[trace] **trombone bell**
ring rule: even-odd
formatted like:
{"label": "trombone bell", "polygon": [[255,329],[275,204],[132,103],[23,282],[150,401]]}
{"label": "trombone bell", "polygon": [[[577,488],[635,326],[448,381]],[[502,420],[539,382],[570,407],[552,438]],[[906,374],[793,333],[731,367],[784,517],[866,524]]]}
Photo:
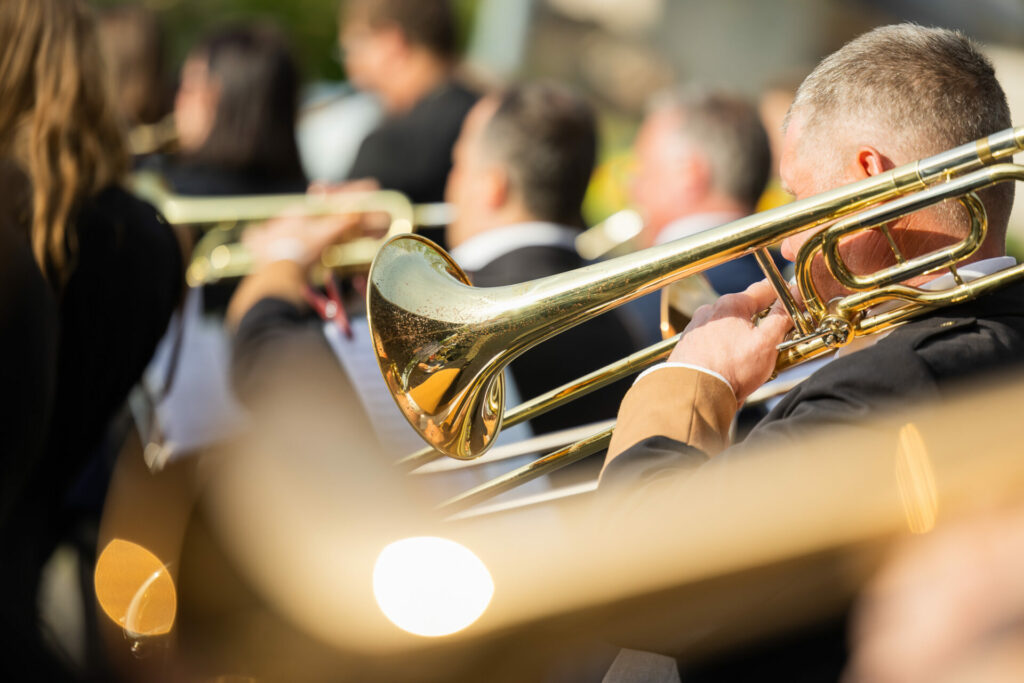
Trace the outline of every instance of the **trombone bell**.
{"label": "trombone bell", "polygon": [[455,458],[470,459],[490,444],[500,430],[504,408],[504,379],[501,371],[485,382],[477,381],[502,354],[503,339],[484,330],[492,309],[481,307],[467,276],[446,253],[428,240],[416,235],[403,235],[388,241],[389,248],[379,253],[370,271],[367,315],[373,343],[386,385],[408,421],[440,450]]}

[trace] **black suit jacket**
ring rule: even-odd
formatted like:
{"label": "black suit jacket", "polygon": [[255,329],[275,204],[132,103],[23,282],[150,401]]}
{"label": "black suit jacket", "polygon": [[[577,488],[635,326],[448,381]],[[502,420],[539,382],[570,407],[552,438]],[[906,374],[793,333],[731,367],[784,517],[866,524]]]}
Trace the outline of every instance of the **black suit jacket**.
{"label": "black suit jacket", "polygon": [[[791,391],[754,428],[746,439],[715,458],[728,460],[752,448],[763,448],[802,438],[808,431],[838,425],[856,425],[880,411],[944,397],[967,381],[1019,369],[1024,365],[1024,283],[1008,287],[972,302],[940,310],[898,328],[875,345],[827,364]],[[633,446],[615,458],[603,476],[603,481],[620,483],[650,476],[652,466],[660,470],[676,468],[689,469],[705,461],[707,456],[684,443],[656,436]]]}
{"label": "black suit jacket", "polygon": [[[622,318],[614,310],[556,336],[529,350],[511,363],[510,370],[522,399],[526,400],[623,357],[637,349]],[[586,264],[575,251],[555,246],[532,246],[514,250],[495,259],[471,275],[474,285],[484,287],[509,285],[568,271],[581,267]],[[629,386],[629,381],[620,381],[531,421],[534,432],[540,434],[615,417],[622,398]]]}
{"label": "black suit jacket", "polygon": [[[655,436],[634,445],[611,462],[602,474],[603,503],[614,503],[614,510],[624,510],[644,500],[650,489],[666,484],[665,477],[692,474],[686,484],[718,490],[729,484],[729,465],[764,448],[793,446],[813,430],[843,426],[858,429],[865,419],[888,409],[908,408],[921,401],[939,400],[963,387],[967,381],[1020,371],[1024,360],[1024,284],[1017,284],[972,302],[940,310],[902,326],[871,347],[835,360],[813,374],[790,393],[754,428],[744,442],[731,447],[710,461],[705,454],[677,440]],[[760,644],[686,672],[686,681],[781,680],[836,680],[846,660],[844,624],[841,618],[767,644]]]}
{"label": "black suit jacket", "polygon": [[383,188],[403,192],[413,203],[436,202],[443,201],[445,184],[451,165],[452,148],[460,132],[463,120],[478,98],[477,94],[457,82],[449,81],[425,96],[408,111],[389,117],[362,142],[349,175],[349,179],[375,178]]}

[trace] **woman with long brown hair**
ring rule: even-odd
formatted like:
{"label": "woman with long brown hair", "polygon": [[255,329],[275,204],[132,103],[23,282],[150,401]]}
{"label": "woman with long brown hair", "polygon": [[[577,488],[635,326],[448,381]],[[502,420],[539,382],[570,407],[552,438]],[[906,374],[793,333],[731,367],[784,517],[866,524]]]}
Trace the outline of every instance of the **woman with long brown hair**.
{"label": "woman with long brown hair", "polygon": [[10,666],[23,677],[25,664],[40,677],[53,678],[36,626],[35,604],[40,569],[63,534],[81,519],[68,511],[76,506],[70,491],[103,444],[109,422],[148,363],[176,305],[182,289],[182,256],[174,234],[153,209],[118,186],[129,162],[121,124],[111,99],[92,14],[82,0],[3,0],[0,9],[0,163],[21,177],[2,188],[16,227],[30,243],[33,257],[57,302],[58,323],[56,374],[49,427],[41,453],[5,453],[3,457],[28,459],[26,479],[10,503],[11,514],[0,522],[0,585],[7,594],[1,620],[11,655],[0,659],[0,670]]}

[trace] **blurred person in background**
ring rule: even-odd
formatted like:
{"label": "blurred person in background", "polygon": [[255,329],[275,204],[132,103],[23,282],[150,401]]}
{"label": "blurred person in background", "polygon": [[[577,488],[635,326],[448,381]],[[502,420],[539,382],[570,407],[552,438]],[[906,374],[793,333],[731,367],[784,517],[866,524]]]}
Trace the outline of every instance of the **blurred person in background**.
{"label": "blurred person in background", "polygon": [[[644,218],[644,228],[639,239],[643,247],[662,244],[745,217],[751,213],[765,187],[770,171],[771,155],[767,135],[754,106],[729,94],[687,86],[655,97],[638,134],[635,145],[637,169],[632,188],[633,202]],[[703,273],[718,294],[737,293],[764,277],[752,254],[711,269]]]}
{"label": "blurred person in background", "polygon": [[[8,656],[0,659],[0,668],[20,679],[60,680],[63,675],[42,644],[36,601],[42,567],[62,537],[77,534],[98,512],[105,482],[102,470],[90,480],[90,468],[102,469],[107,426],[147,364],[180,297],[183,284],[182,256],[177,238],[152,207],[128,194],[118,183],[130,165],[121,122],[107,82],[93,16],[85,4],[77,0],[12,0],[0,4],[0,39],[6,47],[0,65],[0,145],[4,162],[20,174],[19,183],[5,183],[5,201],[11,202],[17,227],[28,238],[36,264],[57,300],[59,327],[52,412],[42,455],[31,464],[0,532],[4,550],[0,558],[0,583],[4,590],[3,630]],[[93,546],[87,530],[80,541],[87,557]]]}
{"label": "blurred person in background", "polygon": [[778,173],[780,162],[784,122],[803,76],[789,80],[780,80],[764,89],[758,100],[758,111],[768,136],[772,157],[770,178],[757,206],[757,211],[764,211],[787,203],[793,199],[783,188]]}
{"label": "blurred person in background", "polygon": [[188,195],[236,195],[304,192],[306,185],[295,137],[299,76],[297,66],[283,35],[272,27],[264,25],[233,25],[216,31],[193,48],[184,64],[174,110],[181,156],[165,172],[174,191]]}
{"label": "blurred person in background", "polygon": [[105,8],[98,13],[98,27],[104,54],[111,72],[116,104],[129,131],[130,150],[135,154],[156,152],[170,144],[173,133],[173,124],[167,117],[171,109],[171,89],[166,77],[164,52],[165,48],[164,33],[156,15],[145,7],[134,4]]}
{"label": "blurred person in background", "polygon": [[[347,73],[352,83],[361,90],[375,94],[380,99],[385,115],[384,120],[362,143],[349,174],[350,181],[372,180],[375,185],[404,193],[414,204],[443,201],[446,178],[451,168],[452,149],[464,118],[479,96],[456,79],[457,55],[455,18],[449,0],[346,0],[341,11],[342,23],[340,37]],[[442,241],[443,235],[437,231],[427,233],[433,240]]]}
{"label": "blurred person in background", "polygon": [[[468,273],[474,285],[484,287],[508,285],[569,271],[585,265],[573,244],[583,224],[581,205],[593,168],[596,152],[596,128],[594,112],[588,103],[564,87],[546,84],[532,84],[512,88],[501,95],[485,97],[469,113],[455,147],[453,168],[448,180],[446,196],[457,216],[446,232],[453,259]],[[514,359],[510,371],[519,395],[525,400],[633,352],[635,346],[617,310],[569,330]],[[533,432],[540,434],[613,417],[626,385],[620,382],[532,420]]]}
{"label": "blurred person in background", "polygon": [[[643,218],[643,229],[636,241],[640,248],[663,244],[745,217],[751,213],[767,182],[771,157],[767,135],[755,109],[750,103],[734,95],[691,85],[660,93],[653,98],[634,144],[635,170],[630,188],[632,203]],[[701,275],[716,294],[738,293],[764,276],[752,254],[705,271]],[[635,334],[647,345],[661,340],[661,292],[628,303],[622,310]]]}

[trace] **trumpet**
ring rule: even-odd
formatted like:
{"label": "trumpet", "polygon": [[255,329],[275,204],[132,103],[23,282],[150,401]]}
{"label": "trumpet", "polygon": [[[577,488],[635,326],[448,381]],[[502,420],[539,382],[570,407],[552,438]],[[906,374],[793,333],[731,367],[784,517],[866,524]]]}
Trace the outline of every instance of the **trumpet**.
{"label": "trumpet", "polygon": [[[469,287],[467,278],[447,255],[417,235],[394,237],[380,249],[370,270],[367,296],[371,335],[383,377],[404,416],[429,444],[433,452],[415,454],[404,463],[411,466],[440,455],[472,460],[486,452],[505,423],[503,368],[522,352],[567,328],[680,279],[753,252],[795,323],[795,336],[779,347],[778,371],[845,345],[856,337],[883,331],[932,309],[973,298],[1024,277],[1024,264],[964,284],[957,275],[956,264],[973,254],[985,238],[988,217],[975,191],[999,182],[1024,179],[1024,166],[999,162],[1024,149],[1024,126],[1005,131],[864,180],[672,242],[572,271],[521,284],[485,289]],[[886,230],[886,222],[951,198],[966,207],[971,224],[966,238],[954,245],[909,259],[896,252],[896,265],[867,276],[854,275],[843,262],[837,246],[844,237],[869,229]],[[673,337],[546,397],[510,411],[517,421],[564,403],[572,392],[592,390],[666,357],[678,337]],[[505,481],[483,493],[490,495],[607,447],[610,427],[504,477]],[[830,223],[802,246],[795,264],[796,282],[805,306],[801,309],[765,249],[783,238]],[[823,302],[811,277],[811,261],[820,253],[836,279],[854,292],[839,301]],[[910,278],[942,269],[952,271],[957,285],[944,291],[926,291],[900,283]],[[452,504],[480,500],[481,491],[474,491]],[[894,302],[879,313],[877,303]]]}
{"label": "trumpet", "polygon": [[393,191],[350,192],[324,195],[290,194],[214,197],[185,197],[170,192],[160,177],[142,172],[133,179],[132,188],[136,194],[151,202],[171,225],[204,227],[204,231],[192,250],[192,259],[185,275],[189,286],[196,287],[246,275],[252,270],[254,263],[251,252],[241,240],[242,233],[250,222],[266,220],[285,213],[312,216],[355,214],[387,214],[387,222],[376,234],[365,234],[343,243],[330,246],[322,253],[320,266],[325,270],[365,272],[381,244],[393,236],[412,232],[417,226],[445,225],[452,219],[451,205],[441,204],[413,205],[403,194]]}

